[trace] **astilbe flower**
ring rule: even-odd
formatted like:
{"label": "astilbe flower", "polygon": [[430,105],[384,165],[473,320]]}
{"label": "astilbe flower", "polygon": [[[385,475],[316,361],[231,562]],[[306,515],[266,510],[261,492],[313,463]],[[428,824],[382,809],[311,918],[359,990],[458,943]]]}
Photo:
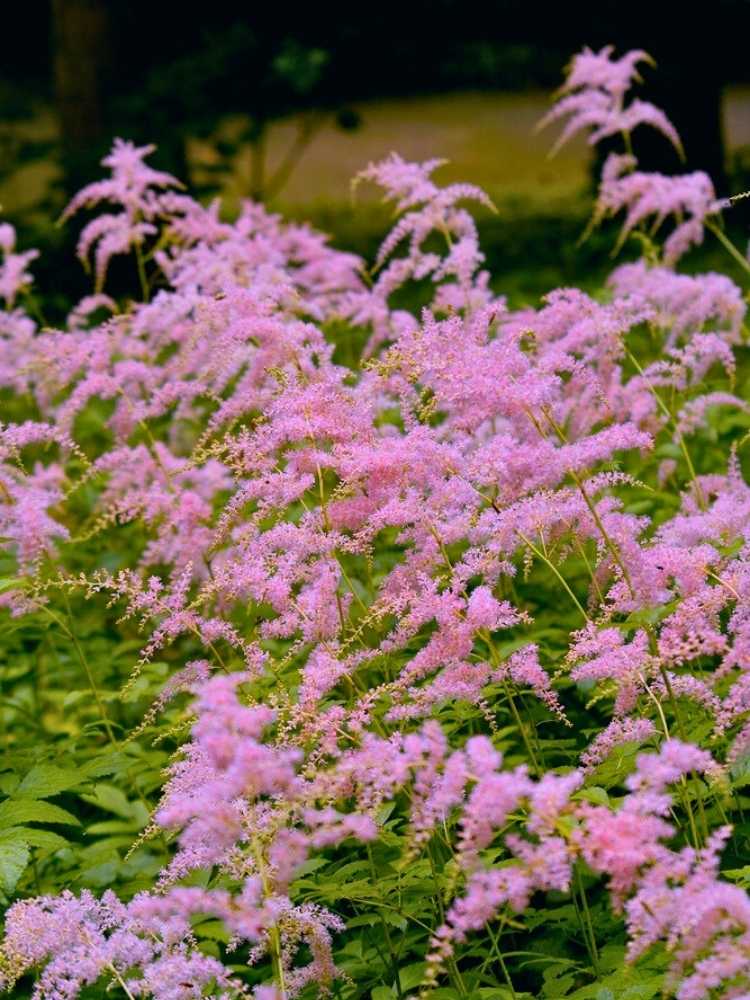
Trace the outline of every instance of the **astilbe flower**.
{"label": "astilbe flower", "polygon": [[79,257],[86,265],[91,248],[96,244],[96,291],[100,292],[105,280],[109,262],[114,255],[128,253],[132,247],[141,245],[147,236],[154,235],[157,231],[153,221],[161,212],[159,189],[175,186],[180,183],[169,174],[155,170],[144,162],[146,156],[155,151],[153,144],[137,148],[133,143],[117,139],[112,150],[102,161],[103,166],[110,168],[112,174],[111,179],[90,184],[81,190],[71,201],[61,217],[67,219],[81,209],[106,201],[122,206],[123,211],[116,215],[109,213],[97,216],[82,230],[77,249]]}
{"label": "astilbe flower", "polygon": [[641,62],[653,62],[643,50],[630,51],[616,60],[612,58],[613,46],[606,46],[597,53],[587,48],[572,59],[564,85],[560,89],[556,104],[540,122],[541,127],[564,118],[569,118],[552,152],[556,152],[579,131],[590,130],[589,143],[594,144],[617,133],[630,134],[638,125],[647,124],[661,132],[682,155],[682,146],[676,130],[663,111],[650,103],[636,99],[625,105],[624,98],[634,81],[640,80],[636,67]]}
{"label": "astilbe flower", "polygon": [[[484,259],[479,247],[476,225],[470,213],[456,203],[473,199],[494,212],[494,205],[486,194],[475,185],[459,183],[440,188],[431,179],[431,174],[446,161],[435,159],[419,164],[406,162],[394,153],[386,160],[370,165],[358,175],[356,182],[372,181],[384,189],[386,199],[395,201],[397,211],[403,214],[379,249],[375,266],[381,270],[370,293],[353,297],[350,307],[351,318],[373,322],[374,332],[366,350],[371,353],[382,341],[393,339],[393,334],[412,327],[411,317],[403,313],[390,313],[388,297],[409,279],[420,279],[430,276],[435,283],[453,279],[442,286],[441,309],[454,302],[460,308],[470,310],[474,304],[481,305],[492,299],[486,290],[486,276],[477,272]],[[448,252],[442,257],[435,251],[422,249],[427,237],[436,231],[448,242]],[[408,238],[408,249],[406,256],[392,257],[393,252]]]}
{"label": "astilbe flower", "polygon": [[[66,891],[58,897],[45,897],[17,902],[7,913],[1,975],[5,987],[29,967],[47,963],[33,990],[34,1000],[51,997],[77,997],[81,989],[105,976],[126,986],[132,996],[152,997],[156,1000],[189,1000],[210,987],[221,990],[221,997],[240,996],[243,988],[217,960],[200,953],[191,934],[189,917],[197,911],[218,912],[228,909],[225,900],[218,907],[210,894],[197,890],[182,890],[171,898],[149,900],[144,894],[137,896],[126,907],[109,891],[98,901],[85,889],[78,898]],[[131,969],[141,965],[141,974],[133,977]]]}
{"label": "astilbe flower", "polygon": [[622,632],[615,628],[596,629],[591,625],[578,634],[568,654],[573,664],[570,677],[577,682],[595,682],[605,680],[614,682],[617,692],[614,707],[615,714],[621,715],[633,708],[636,700],[648,676],[653,673],[654,667],[647,634],[639,629],[630,642],[626,642]]}
{"label": "astilbe flower", "polygon": [[610,275],[608,284],[618,296],[630,295],[644,300],[653,307],[652,320],[665,334],[664,347],[668,348],[705,329],[722,331],[726,340],[733,344],[739,341],[743,322],[747,309],[740,290],[728,276],[712,272],[695,275],[678,274],[667,268],[648,265],[644,260],[622,265]]}
{"label": "astilbe flower", "polygon": [[26,267],[39,256],[38,251],[30,250],[19,253],[15,253],[16,235],[14,228],[9,223],[0,223],[0,250],[2,257],[0,264],[0,297],[4,299],[8,309],[12,309],[18,294],[31,284],[32,278]]}
{"label": "astilbe flower", "polygon": [[619,237],[619,244],[623,243],[630,233],[647,219],[651,219],[652,236],[669,216],[675,216],[678,222],[664,244],[664,263],[673,266],[693,245],[699,245],[703,239],[705,221],[720,210],[711,179],[702,172],[671,176],[634,170],[636,162],[633,156],[611,154],[604,166],[596,211],[597,219],[613,216],[625,209],[626,215]]}

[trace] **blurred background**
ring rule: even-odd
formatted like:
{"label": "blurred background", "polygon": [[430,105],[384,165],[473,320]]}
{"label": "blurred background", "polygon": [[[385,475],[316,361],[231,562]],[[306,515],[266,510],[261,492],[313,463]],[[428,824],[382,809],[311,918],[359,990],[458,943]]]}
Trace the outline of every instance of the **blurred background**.
{"label": "blurred background", "polygon": [[[203,199],[221,193],[228,216],[242,197],[257,197],[288,216],[308,219],[333,235],[338,244],[370,256],[389,219],[373,193],[350,198],[350,179],[369,162],[395,150],[407,158],[446,157],[439,179],[477,182],[495,199],[500,214],[480,219],[490,268],[523,299],[555,283],[596,281],[606,258],[596,240],[577,250],[574,244],[590,211],[595,163],[585,141],[573,142],[549,160],[554,131],[534,133],[571,55],[584,45],[646,48],[659,65],[644,70],[643,97],[663,106],[682,134],[688,160],[685,169],[664,139],[640,129],[635,146],[643,167],[671,172],[701,168],[710,172],[721,195],[750,188],[750,61],[747,56],[750,0],[722,0],[692,5],[653,0],[541,3],[524,0],[382,0],[378,3],[236,4],[218,0],[200,6],[200,16],[173,0],[25,0],[5,22],[0,87],[0,204],[3,216],[18,226],[21,244],[41,246],[45,254],[35,268],[75,294],[86,289],[86,279],[70,260],[75,233],[52,225],[68,197],[83,184],[102,175],[99,163],[115,136],[158,144],[151,163],[178,175]],[[748,228],[739,212],[732,223]]]}

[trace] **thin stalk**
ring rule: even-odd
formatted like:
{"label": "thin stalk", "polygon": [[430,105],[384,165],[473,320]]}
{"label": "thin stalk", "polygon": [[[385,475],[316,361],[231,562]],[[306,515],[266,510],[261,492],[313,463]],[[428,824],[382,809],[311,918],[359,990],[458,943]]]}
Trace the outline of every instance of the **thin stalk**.
{"label": "thin stalk", "polygon": [[[514,699],[512,690],[505,679],[503,685],[510,709],[520,733],[529,758],[537,775],[541,777],[542,771],[530,740],[526,731],[526,727]],[[492,640],[491,633],[486,629],[481,629],[480,634],[487,644],[491,662],[496,669],[500,669],[501,663],[500,658]],[[530,722],[538,744],[538,735],[532,719]]]}
{"label": "thin stalk", "polygon": [[333,555],[337,562],[341,571],[343,577],[350,591],[362,610],[367,614],[370,610],[359,595],[354,587],[350,577],[349,577],[338,553],[334,549]]}
{"label": "thin stalk", "polygon": [[[402,989],[398,964],[388,925],[381,913],[381,922],[384,935],[389,954],[390,962],[398,997],[401,1000],[404,994]],[[367,853],[373,885],[378,887],[378,892],[380,884],[374,861],[371,845],[367,843]]]}
{"label": "thin stalk", "polygon": [[599,977],[599,956],[596,942],[596,938],[588,902],[579,867],[576,864],[576,877],[584,914],[588,928],[588,932],[590,939],[592,959],[592,963],[595,974]]}
{"label": "thin stalk", "polygon": [[[699,482],[695,468],[684,438],[671,411],[665,404],[656,390],[647,379],[647,386],[661,411],[674,428],[678,443],[685,459],[690,477],[694,487],[698,504],[701,510],[706,510],[707,506],[706,500]],[[642,377],[645,373],[638,360],[627,347],[623,345],[627,356]]]}
{"label": "thin stalk", "polygon": [[[282,957],[281,940],[278,926],[275,922],[269,929],[269,946],[274,971],[274,975],[282,995],[286,998],[286,988]],[[253,852],[258,869],[265,898],[269,898],[273,895],[268,878],[268,874],[263,860],[262,849],[254,834],[252,840]]]}
{"label": "thin stalk", "polygon": [[543,773],[530,741],[523,721],[519,712],[512,693],[508,684],[504,682],[505,691],[512,714],[520,732],[532,765],[538,777],[541,777]]}
{"label": "thin stalk", "polygon": [[524,533],[519,530],[518,535],[535,555],[544,562],[557,578],[564,588],[587,623],[590,623],[591,619],[570,587],[567,582],[557,568],[547,557]]}
{"label": "thin stalk", "polygon": [[[595,505],[589,496],[581,479],[574,470],[570,470],[570,475],[577,487],[589,510],[610,554],[621,572],[630,592],[632,598],[636,596],[629,573],[620,555],[619,550],[609,535],[599,515]],[[561,442],[567,444],[567,436],[548,411],[544,410],[545,416]]]}
{"label": "thin stalk", "polygon": [[112,963],[108,963],[106,967],[113,975],[127,996],[128,1000],[135,1000],[134,996],[129,989],[127,985],[116,968]]}
{"label": "thin stalk", "polygon": [[[700,842],[693,812],[687,792],[687,785],[686,778],[682,774],[679,785],[681,802],[687,815],[693,840],[693,846],[697,849]],[[670,733],[667,721],[660,701],[647,682],[644,676],[640,674],[640,679],[649,698],[653,701],[662,724],[665,739],[670,739]],[[671,699],[673,712],[680,734],[684,738],[681,728],[681,721],[677,709],[676,699],[668,677],[661,666],[662,679],[668,694]],[[652,633],[649,633],[649,641],[653,651],[654,642]]]}
{"label": "thin stalk", "polygon": [[[683,741],[687,741],[682,719],[668,673],[661,663],[659,669],[661,677],[668,695],[680,737]],[[689,797],[689,787],[685,775],[681,775],[680,781],[681,797],[688,818],[695,847],[698,848],[700,841],[694,814]],[[704,830],[707,834],[707,822],[704,814],[703,819]],[[703,811],[702,799],[700,801],[701,810]]]}
{"label": "thin stalk", "polygon": [[592,584],[596,592],[597,598],[601,605],[604,601],[604,596],[595,575],[594,569],[591,564],[586,554],[585,549],[577,535],[573,534],[574,541],[577,549],[583,560],[592,582]]}
{"label": "thin stalk", "polygon": [[135,242],[135,253],[137,269],[140,287],[143,300],[146,304],[149,300],[149,287],[145,269],[144,259],[140,243]]}
{"label": "thin stalk", "polygon": [[493,952],[498,961],[502,972],[511,994],[512,999],[517,1000],[517,996],[509,973],[499,946],[499,940],[501,931],[496,935],[491,927],[487,924],[487,930],[493,945]]}
{"label": "thin stalk", "polygon": [[729,591],[736,600],[740,600],[742,599],[736,589],[730,584],[717,574],[710,570],[707,570],[707,576],[717,581],[722,586]]}
{"label": "thin stalk", "polygon": [[704,224],[708,230],[714,234],[722,245],[742,269],[750,274],[750,264],[724,232],[712,219],[705,219]]}
{"label": "thin stalk", "polygon": [[581,907],[574,887],[571,892],[571,899],[573,903],[581,935],[591,967],[595,970],[595,964],[587,929],[583,919]]}
{"label": "thin stalk", "polygon": [[[78,659],[86,675],[108,737],[114,747],[119,746],[112,730],[111,723],[102,700],[89,664],[72,629],[53,611],[44,605],[40,605],[40,609],[56,622],[73,645]],[[68,604],[68,615],[70,619],[70,610]]]}
{"label": "thin stalk", "polygon": [[[428,846],[427,854],[429,859],[432,877],[435,890],[435,898],[441,925],[445,923],[445,912],[433,854],[431,846]],[[457,990],[461,996],[467,996],[467,990],[459,969],[454,957],[452,955],[448,960],[447,964],[450,976],[453,980]]]}

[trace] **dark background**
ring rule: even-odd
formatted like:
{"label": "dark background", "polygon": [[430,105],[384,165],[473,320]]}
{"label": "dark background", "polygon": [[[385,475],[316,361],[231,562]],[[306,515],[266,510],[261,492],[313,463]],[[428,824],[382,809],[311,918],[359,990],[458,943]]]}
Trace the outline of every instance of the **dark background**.
{"label": "dark background", "polygon": [[51,0],[14,4],[11,29],[6,21],[0,117],[19,111],[24,97],[41,94],[54,99],[61,115],[68,157],[95,160],[105,151],[114,133],[125,132],[139,140],[158,136],[163,158],[178,164],[182,136],[189,130],[208,129],[217,117],[236,110],[252,114],[260,131],[263,121],[310,106],[345,111],[347,103],[365,98],[471,88],[522,89],[531,86],[557,86],[569,54],[585,45],[647,48],[660,68],[649,84],[649,98],[666,105],[685,142],[689,165],[708,169],[720,183],[724,169],[718,113],[719,91],[726,83],[750,80],[748,46],[750,3],[745,0],[717,0],[700,4],[599,0],[595,3],[536,3],[519,0],[380,0],[376,5],[350,2],[234,4],[218,0],[200,6],[200,14],[173,0]]}
{"label": "dark background", "polygon": [[[52,219],[69,194],[102,173],[98,163],[116,135],[159,144],[153,164],[187,178],[186,137],[211,135],[221,117],[240,112],[248,123],[240,137],[217,143],[214,177],[199,194],[221,187],[222,171],[229,170],[239,142],[251,145],[254,158],[248,194],[267,199],[284,183],[285,174],[270,176],[264,161],[264,141],[273,121],[284,116],[299,115],[299,148],[290,150],[290,172],[321,121],[333,119],[343,130],[356,129],[359,120],[351,106],[364,99],[486,89],[495,91],[558,87],[569,56],[583,46],[615,45],[619,54],[631,47],[645,48],[658,62],[642,95],[665,108],[682,136],[687,154],[686,169],[706,169],[722,195],[746,187],[747,176],[726,158],[721,131],[721,92],[728,84],[750,82],[750,0],[719,0],[698,4],[602,0],[574,3],[536,3],[519,0],[379,0],[378,4],[345,2],[236,4],[215,0],[194,10],[172,0],[26,0],[6,16],[0,87],[0,125],[7,128],[0,150],[0,175],[33,158],[53,159],[60,167],[46,214]],[[7,132],[8,123],[26,118],[36,101],[55,107],[61,136],[53,141],[20,141]],[[641,166],[673,172],[680,167],[664,138],[642,129],[637,137]],[[13,217],[12,204],[4,210],[23,231],[26,219]],[[49,245],[60,246],[64,237],[48,235]],[[34,233],[37,244],[48,237]]]}

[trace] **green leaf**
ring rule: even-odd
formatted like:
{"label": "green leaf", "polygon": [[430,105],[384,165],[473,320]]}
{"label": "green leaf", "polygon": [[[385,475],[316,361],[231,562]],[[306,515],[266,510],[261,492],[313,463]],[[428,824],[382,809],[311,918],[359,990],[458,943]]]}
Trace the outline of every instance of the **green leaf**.
{"label": "green leaf", "polygon": [[603,763],[597,767],[594,776],[598,786],[607,789],[622,783],[625,778],[634,768],[636,755],[640,752],[641,746],[638,742],[629,741],[618,746]]}
{"label": "green leaf", "polygon": [[745,755],[738,758],[731,766],[729,771],[731,787],[736,788],[743,787],[750,784],[750,755]]}
{"label": "green leaf", "polygon": [[374,912],[371,912],[362,914],[348,920],[347,923],[347,928],[354,928],[362,926],[372,927],[380,923],[380,917],[378,913]]}
{"label": "green leaf", "polygon": [[82,799],[104,810],[127,820],[133,819],[136,814],[136,807],[142,804],[130,802],[122,791],[113,785],[97,784],[92,793],[81,795]]}
{"label": "green leaf", "polygon": [[0,887],[6,895],[11,895],[14,891],[19,880],[30,860],[30,853],[28,845],[20,840],[15,840],[0,844]]}
{"label": "green leaf", "polygon": [[87,834],[92,835],[121,834],[126,833],[133,834],[139,831],[140,825],[134,821],[114,820],[99,822],[89,825],[86,830]]}
{"label": "green leaf", "polygon": [[31,847],[36,847],[43,851],[54,852],[68,846],[69,841],[53,831],[31,827],[21,826],[16,826],[0,830],[0,844],[15,840],[19,840],[28,843]]}
{"label": "green leaf", "polygon": [[737,869],[731,869],[722,871],[723,876],[746,887],[750,886],[750,865]]}
{"label": "green leaf", "polygon": [[206,938],[218,941],[227,942],[230,938],[230,933],[222,921],[216,920],[210,920],[202,923],[194,927],[195,934],[200,938]]}
{"label": "green leaf", "polygon": [[663,974],[640,970],[631,966],[626,966],[601,979],[597,982],[584,987],[569,995],[568,1000],[610,1000],[614,997],[618,1000],[650,1000],[661,992],[663,984]]}
{"label": "green leaf", "polygon": [[581,790],[575,794],[574,799],[586,801],[596,805],[608,806],[610,802],[609,796],[606,790],[600,786],[592,786]]}
{"label": "green leaf", "polygon": [[399,979],[402,990],[411,990],[419,986],[423,981],[426,968],[426,962],[417,962],[399,969]]}
{"label": "green leaf", "polygon": [[115,751],[98,757],[82,766],[81,772],[88,777],[93,778],[100,777],[112,774],[118,771],[126,765],[128,760],[125,754]]}
{"label": "green leaf", "polygon": [[47,802],[31,799],[27,800],[13,799],[0,803],[0,829],[7,827],[29,822],[58,823],[73,825],[80,825],[79,820],[66,810]]}
{"label": "green leaf", "polygon": [[24,777],[15,794],[19,797],[33,799],[43,799],[56,795],[62,791],[81,785],[85,780],[79,770],[60,768],[51,764],[42,764],[35,767]]}

